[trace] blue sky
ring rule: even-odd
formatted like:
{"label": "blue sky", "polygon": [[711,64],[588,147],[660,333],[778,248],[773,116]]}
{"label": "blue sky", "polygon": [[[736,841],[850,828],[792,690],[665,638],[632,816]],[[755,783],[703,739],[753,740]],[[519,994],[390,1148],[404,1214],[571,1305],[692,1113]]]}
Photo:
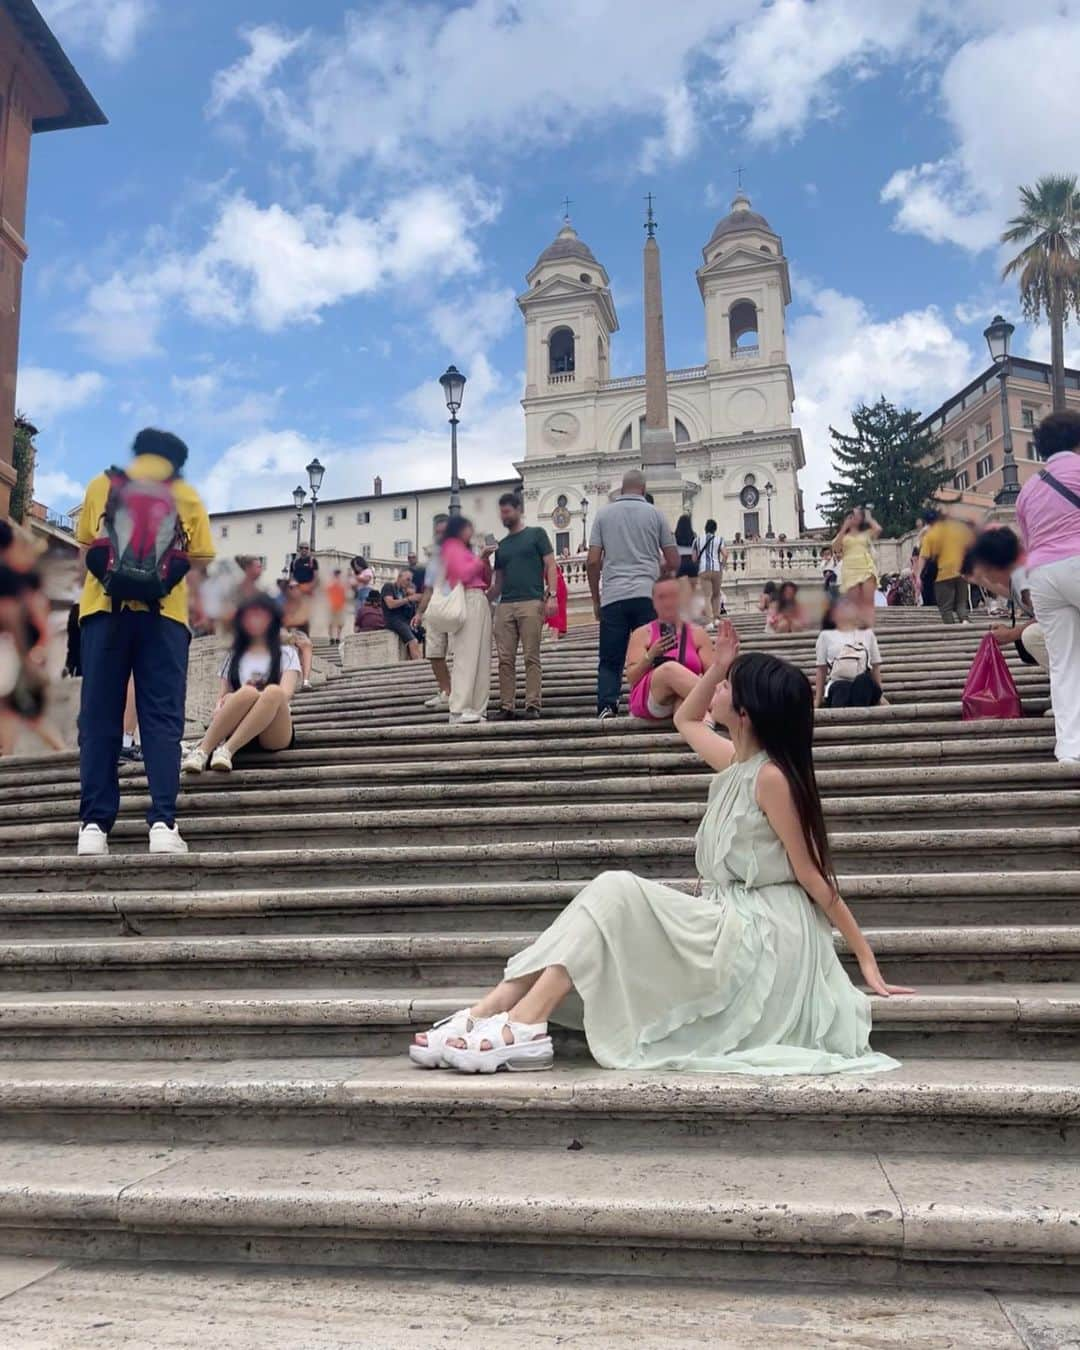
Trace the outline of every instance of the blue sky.
{"label": "blue sky", "polygon": [[[1014,291],[1001,285],[997,233],[1014,207],[1017,185],[1048,171],[1080,171],[1080,139],[1070,76],[1080,65],[1080,3],[989,0],[668,0],[550,0],[358,3],[300,0],[37,0],[109,117],[110,126],[34,138],[18,404],[41,427],[38,496],[60,510],[74,504],[85,478],[120,456],[136,428],[151,421],[177,430],[193,448],[189,473],[216,509],[286,500],[312,453],[327,465],[327,495],[369,490],[375,472],[393,489],[447,480],[445,413],[436,377],[452,359],[469,377],[462,417],[462,472],[473,480],[504,475],[522,452],[522,331],[513,299],[537,254],[557,232],[565,194],[577,229],[609,271],[622,327],[612,346],[614,374],[640,370],[642,195],[655,192],[663,256],[669,364],[692,365],[703,359],[703,315],[693,273],[716,219],[727,211],[740,164],[754,204],[783,236],[796,292],[789,318],[790,351],[809,466],[803,480],[811,507],[828,477],[827,427],[879,392],[926,411],[986,363],[981,330],[997,308],[1017,318]],[[1046,331],[1018,329],[1017,351],[1045,355]]]}

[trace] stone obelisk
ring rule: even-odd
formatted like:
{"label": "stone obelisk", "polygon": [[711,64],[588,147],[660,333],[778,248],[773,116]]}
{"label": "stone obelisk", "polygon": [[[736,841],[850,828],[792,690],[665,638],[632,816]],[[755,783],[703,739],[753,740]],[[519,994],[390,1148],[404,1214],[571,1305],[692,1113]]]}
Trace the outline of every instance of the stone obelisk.
{"label": "stone obelisk", "polygon": [[650,193],[645,227],[647,236],[644,252],[644,288],[646,391],[645,425],[642,435],[642,463],[650,493],[654,496],[657,505],[673,523],[682,509],[682,481],[676,465],[675,441],[670,425],[659,247],[655,238],[656,222]]}

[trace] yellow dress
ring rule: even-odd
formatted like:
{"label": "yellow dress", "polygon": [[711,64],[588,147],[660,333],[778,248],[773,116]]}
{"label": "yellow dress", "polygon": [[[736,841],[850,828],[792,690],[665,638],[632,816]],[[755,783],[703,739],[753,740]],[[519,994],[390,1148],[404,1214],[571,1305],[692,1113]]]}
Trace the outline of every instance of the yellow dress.
{"label": "yellow dress", "polygon": [[873,552],[870,532],[866,529],[844,535],[840,588],[845,592],[869,579],[873,579],[876,586],[877,578],[876,560]]}

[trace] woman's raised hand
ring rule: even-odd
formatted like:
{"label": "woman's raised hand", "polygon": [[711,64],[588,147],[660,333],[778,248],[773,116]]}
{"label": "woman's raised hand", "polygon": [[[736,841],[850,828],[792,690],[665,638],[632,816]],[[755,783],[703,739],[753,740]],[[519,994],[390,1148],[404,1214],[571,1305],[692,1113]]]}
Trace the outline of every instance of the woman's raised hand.
{"label": "woman's raised hand", "polygon": [[714,640],[714,648],[712,662],[713,666],[724,676],[740,652],[740,640],[737,632],[730,620],[724,619],[719,625]]}

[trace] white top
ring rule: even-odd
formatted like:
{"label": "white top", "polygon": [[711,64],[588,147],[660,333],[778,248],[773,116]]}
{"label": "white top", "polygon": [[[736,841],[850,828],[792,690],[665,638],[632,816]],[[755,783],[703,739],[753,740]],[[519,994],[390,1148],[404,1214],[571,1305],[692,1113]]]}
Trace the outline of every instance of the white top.
{"label": "white top", "polygon": [[[816,665],[825,667],[828,672],[837,658],[846,647],[861,647],[866,654],[866,670],[881,663],[880,651],[875,633],[870,629],[840,630],[822,630],[817,638],[815,660]],[[828,680],[826,686],[826,693],[832,681]]]}
{"label": "white top", "polygon": [[[252,681],[264,681],[269,671],[271,658],[269,651],[248,650],[240,659],[238,675],[241,687]],[[280,671],[282,676],[288,671],[301,672],[301,666],[297,650],[294,646],[282,643]],[[222,679],[227,679],[231,660],[231,653],[226,655],[219,673]]]}
{"label": "white top", "polygon": [[724,547],[724,538],[717,533],[710,537],[703,533],[698,536],[696,545],[699,553],[699,570],[705,572],[718,571],[722,570],[722,555]]}

